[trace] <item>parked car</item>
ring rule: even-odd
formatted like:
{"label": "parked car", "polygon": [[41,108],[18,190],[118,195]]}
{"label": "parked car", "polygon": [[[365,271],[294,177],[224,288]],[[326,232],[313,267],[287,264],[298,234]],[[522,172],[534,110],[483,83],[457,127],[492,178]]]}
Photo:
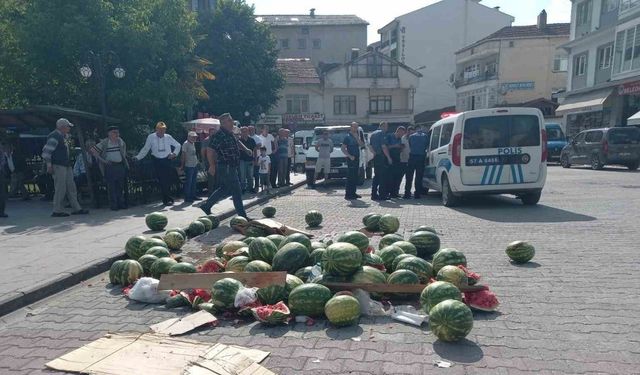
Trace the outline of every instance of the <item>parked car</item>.
{"label": "parked car", "polygon": [[556,123],[546,123],[545,127],[547,135],[547,144],[548,156],[547,161],[559,163],[562,150],[567,144],[567,140],[565,135],[560,125]]}
{"label": "parked car", "polygon": [[474,195],[510,194],[517,196],[525,205],[534,205],[538,203],[546,180],[547,166],[546,131],[543,124],[543,115],[538,109],[513,107],[478,110],[460,113],[441,120],[434,124],[429,131],[429,143],[427,163],[423,182],[426,187],[442,193],[442,202],[444,206],[450,207],[458,204],[461,196]]}
{"label": "parked car", "polygon": [[631,170],[637,170],[640,164],[640,129],[633,127],[612,127],[614,128],[591,129],[578,133],[568,144],[563,150],[561,156],[561,165],[565,168],[569,168],[573,165],[590,165],[593,170],[601,170],[606,165],[622,165]]}

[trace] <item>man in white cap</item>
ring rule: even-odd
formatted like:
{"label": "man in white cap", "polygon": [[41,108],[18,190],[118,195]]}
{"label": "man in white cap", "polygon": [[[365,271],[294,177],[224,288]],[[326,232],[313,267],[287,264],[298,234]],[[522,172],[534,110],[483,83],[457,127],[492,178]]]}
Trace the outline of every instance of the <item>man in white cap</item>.
{"label": "man in white cap", "polygon": [[174,201],[170,195],[170,191],[172,176],[172,168],[171,161],[177,157],[181,149],[181,145],[170,135],[166,133],[167,127],[164,122],[158,122],[155,127],[156,131],[148,136],[143,147],[135,158],[141,161],[150,151],[153,157],[153,164],[156,176],[160,186],[164,205],[167,206],[173,205]]}
{"label": "man in white cap", "polygon": [[42,153],[42,157],[46,164],[48,173],[52,175],[54,183],[53,212],[52,217],[65,217],[70,215],[63,211],[65,198],[66,196],[73,210],[71,214],[88,214],[87,210],[82,209],[77,199],[77,189],[73,177],[72,164],[70,154],[70,141],[69,133],[73,124],[64,118],[59,118],[56,123],[56,129],[48,135],[47,140]]}
{"label": "man in white cap", "polygon": [[197,133],[191,130],[188,134],[187,140],[182,144],[181,165],[180,169],[184,171],[185,175],[184,190],[184,195],[185,203],[192,203],[197,199],[196,195],[197,179],[197,170],[198,160],[195,146],[195,142],[197,139]]}

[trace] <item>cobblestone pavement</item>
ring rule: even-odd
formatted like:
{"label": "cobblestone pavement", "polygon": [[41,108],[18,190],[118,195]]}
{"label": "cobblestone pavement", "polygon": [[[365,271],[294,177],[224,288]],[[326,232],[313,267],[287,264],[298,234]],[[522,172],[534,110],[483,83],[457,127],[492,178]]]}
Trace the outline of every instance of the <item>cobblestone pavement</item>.
{"label": "cobblestone pavement", "polygon": [[[419,201],[399,201],[380,204],[365,199],[352,205],[342,199],[342,189],[336,185],[317,190],[299,189],[294,194],[272,202],[278,209],[277,219],[301,227],[306,210],[319,209],[325,216],[324,227],[314,231],[320,237],[359,226],[361,216],[371,211],[399,215],[404,234],[417,225],[432,225],[442,232],[443,245],[464,250],[470,265],[496,293],[501,301],[500,313],[476,313],[474,327],[467,340],[456,344],[447,344],[436,340],[426,327],[420,329],[381,318],[362,318],[356,327],[336,329],[321,320],[310,326],[299,324],[268,329],[257,323],[234,325],[231,320],[214,329],[202,330],[191,335],[195,339],[250,346],[272,352],[263,365],[279,374],[418,374],[425,373],[458,374],[589,374],[593,373],[640,374],[640,326],[638,232],[640,201],[640,174],[618,169],[599,171],[550,167],[548,183],[539,207],[525,207],[515,200],[504,197],[474,199],[459,209],[443,209],[436,194]],[[7,316],[0,323],[0,374],[41,373],[45,362],[100,337],[108,331],[146,331],[149,325],[187,312],[128,302],[118,291],[106,285],[106,274]],[[503,251],[507,243],[517,239],[529,239],[537,248],[536,261],[519,267],[509,263]],[[191,253],[206,244],[237,236],[226,229],[221,229],[195,243],[189,244]],[[441,370],[432,365],[437,359],[453,362],[453,367]]]}

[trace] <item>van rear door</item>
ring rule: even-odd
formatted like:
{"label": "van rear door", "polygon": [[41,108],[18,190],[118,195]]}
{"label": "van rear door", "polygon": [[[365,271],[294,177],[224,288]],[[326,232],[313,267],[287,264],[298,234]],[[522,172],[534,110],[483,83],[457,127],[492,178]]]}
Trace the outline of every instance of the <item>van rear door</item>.
{"label": "van rear door", "polygon": [[466,114],[464,118],[461,157],[461,180],[464,185],[497,185],[531,183],[537,181],[540,177],[542,157],[542,118],[533,111],[515,111],[504,109],[500,110],[473,112]]}

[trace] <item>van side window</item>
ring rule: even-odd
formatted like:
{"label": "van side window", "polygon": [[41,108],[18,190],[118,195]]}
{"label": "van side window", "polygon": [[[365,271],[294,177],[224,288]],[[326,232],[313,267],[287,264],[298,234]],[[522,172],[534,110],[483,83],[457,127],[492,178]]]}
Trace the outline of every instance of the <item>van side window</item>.
{"label": "van side window", "polygon": [[601,131],[591,131],[593,132],[588,132],[585,137],[586,144],[587,143],[597,143],[601,141],[603,137],[603,132]]}
{"label": "van side window", "polygon": [[429,150],[434,150],[438,148],[439,146],[439,141],[440,137],[441,127],[438,127],[434,129],[433,128]]}
{"label": "van side window", "polygon": [[575,137],[574,141],[577,143],[582,143],[584,141],[586,133],[580,133]]}
{"label": "van side window", "polygon": [[451,137],[453,129],[453,123],[449,123],[442,125],[442,130],[440,138],[440,147],[444,146],[449,144]]}

